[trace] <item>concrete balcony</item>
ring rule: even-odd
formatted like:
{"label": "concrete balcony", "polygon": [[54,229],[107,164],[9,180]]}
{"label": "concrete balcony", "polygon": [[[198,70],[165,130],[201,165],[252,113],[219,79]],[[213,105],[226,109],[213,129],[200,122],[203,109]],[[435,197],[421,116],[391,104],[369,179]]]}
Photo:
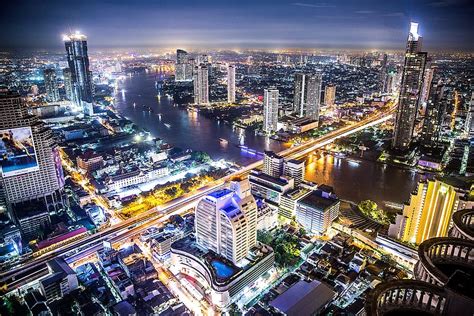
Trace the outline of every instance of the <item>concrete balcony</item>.
{"label": "concrete balcony", "polygon": [[452,217],[453,225],[449,231],[449,237],[460,238],[470,240],[474,240],[474,209],[464,209],[466,210],[461,210],[454,213]]}

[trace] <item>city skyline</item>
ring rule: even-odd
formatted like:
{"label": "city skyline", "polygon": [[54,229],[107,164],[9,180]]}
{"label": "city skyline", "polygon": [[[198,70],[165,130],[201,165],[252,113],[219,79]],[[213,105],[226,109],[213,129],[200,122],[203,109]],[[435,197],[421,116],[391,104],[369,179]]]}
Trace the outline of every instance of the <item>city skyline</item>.
{"label": "city skyline", "polygon": [[[68,30],[79,30],[87,35],[91,46],[97,49],[110,48],[155,48],[173,47],[196,48],[303,48],[392,49],[399,50],[406,38],[406,25],[411,21],[418,21],[422,26],[420,33],[431,42],[425,46],[429,50],[451,50],[472,51],[474,46],[470,29],[470,15],[473,9],[467,1],[460,0],[384,3],[368,0],[353,4],[348,1],[323,2],[319,1],[280,1],[274,2],[262,1],[257,4],[247,1],[236,3],[206,1],[197,6],[185,1],[177,4],[169,2],[159,3],[143,0],[132,3],[118,2],[111,3],[87,1],[67,6],[59,2],[52,2],[39,5],[30,0],[7,8],[2,12],[8,12],[8,16],[2,16],[4,31],[1,36],[2,48],[60,49],[60,35]],[[176,16],[181,16],[180,22],[176,24]]]}
{"label": "city skyline", "polygon": [[[2,44],[25,43],[35,50],[0,50],[0,315],[8,315],[272,315],[293,316],[320,315],[474,315],[474,94],[472,53],[437,53],[433,47],[473,47],[467,16],[473,12],[465,0],[435,0],[387,2],[306,0],[221,2],[217,0],[169,2],[145,0],[100,2],[87,0],[65,4],[56,0],[36,5],[28,0],[7,9]],[[365,47],[357,50],[334,49],[338,45]],[[116,42],[127,50],[103,50]],[[284,48],[303,44],[307,49]],[[157,49],[156,43],[175,47]],[[155,47],[140,52],[147,43]],[[36,37],[28,38],[34,27]]]}

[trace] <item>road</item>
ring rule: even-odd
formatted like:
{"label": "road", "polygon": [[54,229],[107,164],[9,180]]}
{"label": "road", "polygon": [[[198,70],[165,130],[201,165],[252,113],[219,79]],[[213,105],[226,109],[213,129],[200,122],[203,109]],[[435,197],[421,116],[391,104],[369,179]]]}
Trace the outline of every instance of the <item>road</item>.
{"label": "road", "polygon": [[[251,170],[260,167],[263,163],[262,159],[245,167],[229,175],[217,180],[212,184],[160,206],[151,209],[133,218],[128,219],[109,227],[104,230],[77,240],[34,258],[28,262],[15,267],[7,271],[0,273],[0,285],[7,285],[7,291],[13,290],[47,273],[46,266],[47,261],[66,254],[73,255],[76,253],[86,254],[88,248],[100,247],[103,241],[109,241],[113,238],[126,238],[134,233],[137,234],[150,225],[165,222],[172,214],[180,214],[190,208],[208,193],[222,186],[225,182],[234,177],[248,174]],[[279,152],[278,154],[286,158],[297,158],[305,155],[332,142],[336,139],[349,135],[368,127],[376,125],[391,119],[396,107],[396,103],[392,103],[388,110],[372,115],[361,121],[330,132],[327,134],[318,138]]]}

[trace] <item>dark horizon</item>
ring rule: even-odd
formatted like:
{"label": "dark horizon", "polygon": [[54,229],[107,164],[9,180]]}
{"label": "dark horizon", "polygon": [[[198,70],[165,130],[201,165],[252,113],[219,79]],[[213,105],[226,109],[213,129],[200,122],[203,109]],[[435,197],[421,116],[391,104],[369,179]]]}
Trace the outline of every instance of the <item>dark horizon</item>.
{"label": "dark horizon", "polygon": [[254,3],[250,0],[228,1],[207,0],[197,3],[187,0],[178,2],[141,0],[130,3],[126,1],[86,1],[68,3],[56,0],[40,4],[31,0],[27,0],[19,3],[7,2],[1,15],[3,31],[0,36],[2,49],[58,50],[62,49],[61,35],[69,30],[79,30],[87,36],[91,52],[103,49],[132,48],[141,49],[182,47],[187,48],[199,48],[284,49],[288,48],[319,49],[359,49],[404,50],[410,20],[420,23],[421,34],[424,38],[424,50],[435,51],[474,51],[471,17],[474,8],[467,0],[421,1],[401,1],[387,3],[371,0],[353,1],[341,0],[328,2],[304,0],[273,1],[265,0]]}

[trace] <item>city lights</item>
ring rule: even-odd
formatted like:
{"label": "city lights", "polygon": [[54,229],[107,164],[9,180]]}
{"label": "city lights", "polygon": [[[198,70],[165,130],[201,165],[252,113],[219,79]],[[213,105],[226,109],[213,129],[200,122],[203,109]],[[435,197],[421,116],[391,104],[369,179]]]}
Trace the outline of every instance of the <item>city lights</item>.
{"label": "city lights", "polygon": [[[11,1],[2,8],[7,12],[0,59],[0,315],[301,315],[474,315],[473,279],[474,159],[474,94],[471,79],[473,66],[469,6],[465,2],[411,3],[409,13],[401,3],[277,3],[266,0],[231,4],[208,0],[161,3],[138,0],[126,6],[101,1],[74,3],[22,1],[21,5]],[[73,25],[60,38],[50,30],[52,21],[57,25]]]}

